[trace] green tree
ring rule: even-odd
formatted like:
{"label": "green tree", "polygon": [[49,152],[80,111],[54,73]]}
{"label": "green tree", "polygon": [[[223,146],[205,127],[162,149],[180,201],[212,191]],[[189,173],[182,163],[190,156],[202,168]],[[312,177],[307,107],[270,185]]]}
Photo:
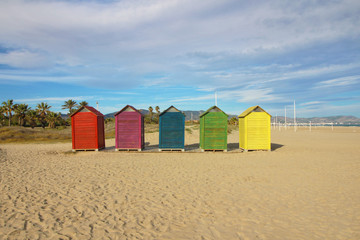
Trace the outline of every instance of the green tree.
{"label": "green tree", "polygon": [[4,121],[5,117],[5,111],[3,106],[0,106],[0,126],[3,126]]}
{"label": "green tree", "polygon": [[159,122],[160,108],[159,106],[156,106],[155,109],[157,113],[157,122]]}
{"label": "green tree", "polygon": [[50,128],[54,128],[56,127],[56,123],[61,120],[61,113],[59,113],[49,112],[46,116],[47,122],[48,120],[49,126]]}
{"label": "green tree", "polygon": [[150,122],[152,122],[153,110],[153,108],[151,106],[147,109],[149,110]]}
{"label": "green tree", "polygon": [[37,114],[38,112],[40,122],[43,128],[45,128],[47,122],[46,120],[46,116],[50,111],[48,110],[52,107],[47,104],[48,103],[41,102],[41,103],[37,105]]}
{"label": "green tree", "polygon": [[17,104],[14,110],[14,111],[16,114],[18,118],[18,122],[19,126],[24,126],[26,122],[26,115],[30,109],[27,104],[19,104],[18,106]]}
{"label": "green tree", "polygon": [[13,103],[13,102],[12,98],[11,100],[7,100],[7,102],[4,101],[2,104],[3,106],[3,108],[9,120],[9,126],[11,126],[12,115],[12,111],[13,112],[15,107]]}
{"label": "green tree", "polygon": [[79,103],[79,107],[87,106],[88,104],[88,102],[84,101],[83,101]]}
{"label": "green tree", "polygon": [[229,124],[233,125],[237,125],[238,121],[239,120],[235,117],[233,117],[229,120]]}
{"label": "green tree", "polygon": [[76,108],[78,107],[77,103],[71,99],[70,98],[67,102],[66,100],[64,105],[62,105],[62,109],[69,109],[69,114],[67,115],[71,115],[75,109]]}
{"label": "green tree", "polygon": [[37,121],[39,116],[36,110],[31,110],[27,113],[26,117],[32,129],[33,128],[36,126],[37,126]]}

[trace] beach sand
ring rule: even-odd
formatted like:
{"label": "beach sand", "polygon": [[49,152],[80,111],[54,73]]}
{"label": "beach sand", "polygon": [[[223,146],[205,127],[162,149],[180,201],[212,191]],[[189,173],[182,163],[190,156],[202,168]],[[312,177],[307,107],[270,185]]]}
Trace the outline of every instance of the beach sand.
{"label": "beach sand", "polygon": [[[307,128],[301,128],[295,133],[293,129],[272,129],[273,152],[259,151],[243,153],[235,150],[238,146],[238,132],[234,131],[228,137],[230,151],[226,153],[218,152],[160,152],[153,151],[135,152],[114,152],[114,139],[106,140],[107,150],[98,152],[83,152],[71,153],[71,143],[31,144],[0,144],[0,239],[360,239],[360,127],[343,127],[313,127],[312,132]],[[199,132],[195,130],[191,134],[186,131],[186,143],[192,149],[197,149]],[[158,133],[146,134],[146,144],[155,150],[158,143]]]}

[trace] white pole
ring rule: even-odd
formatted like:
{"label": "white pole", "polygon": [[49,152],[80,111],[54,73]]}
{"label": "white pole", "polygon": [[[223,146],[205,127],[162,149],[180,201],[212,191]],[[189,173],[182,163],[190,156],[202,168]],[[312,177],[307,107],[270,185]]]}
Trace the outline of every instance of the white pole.
{"label": "white pole", "polygon": [[310,133],[311,131],[312,124],[310,120],[310,122]]}
{"label": "white pole", "polygon": [[215,106],[217,106],[217,92],[215,90]]}
{"label": "white pole", "polygon": [[96,102],[97,108],[98,112],[99,110],[99,106],[98,102]]}
{"label": "white pole", "polygon": [[333,122],[331,123],[332,127],[332,132],[333,130]]}
{"label": "white pole", "polygon": [[296,104],[294,99],[294,130],[296,133],[297,128],[296,130]]}
{"label": "white pole", "polygon": [[287,123],[286,114],[286,105],[285,107],[285,130],[286,128]]}

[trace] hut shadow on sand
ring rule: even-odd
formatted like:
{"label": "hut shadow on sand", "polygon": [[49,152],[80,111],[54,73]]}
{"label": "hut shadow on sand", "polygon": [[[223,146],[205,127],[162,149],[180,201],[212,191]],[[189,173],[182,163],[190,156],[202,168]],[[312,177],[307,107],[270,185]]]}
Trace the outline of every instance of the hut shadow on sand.
{"label": "hut shadow on sand", "polygon": [[149,152],[154,151],[158,151],[159,147],[159,144],[150,145],[150,142],[145,142],[145,148],[142,150],[146,152],[147,151],[151,151]]}
{"label": "hut shadow on sand", "polygon": [[278,149],[283,147],[285,145],[275,143],[271,143],[271,149],[272,151],[276,151]]}
{"label": "hut shadow on sand", "polygon": [[185,145],[185,150],[188,151],[195,150],[199,149],[199,145],[200,147],[199,143],[197,143],[193,144]]}
{"label": "hut shadow on sand", "polygon": [[227,149],[229,152],[237,150],[237,151],[240,150],[239,147],[239,143],[228,143],[227,145]]}

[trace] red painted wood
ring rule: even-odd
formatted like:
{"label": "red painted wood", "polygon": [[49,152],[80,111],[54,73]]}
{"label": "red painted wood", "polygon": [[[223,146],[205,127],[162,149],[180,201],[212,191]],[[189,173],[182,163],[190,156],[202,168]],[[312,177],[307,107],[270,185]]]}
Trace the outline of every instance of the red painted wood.
{"label": "red painted wood", "polygon": [[78,111],[71,115],[72,129],[72,149],[100,149],[105,147],[104,121],[104,118],[102,114],[91,107],[86,106],[85,108],[91,112],[84,112]]}

